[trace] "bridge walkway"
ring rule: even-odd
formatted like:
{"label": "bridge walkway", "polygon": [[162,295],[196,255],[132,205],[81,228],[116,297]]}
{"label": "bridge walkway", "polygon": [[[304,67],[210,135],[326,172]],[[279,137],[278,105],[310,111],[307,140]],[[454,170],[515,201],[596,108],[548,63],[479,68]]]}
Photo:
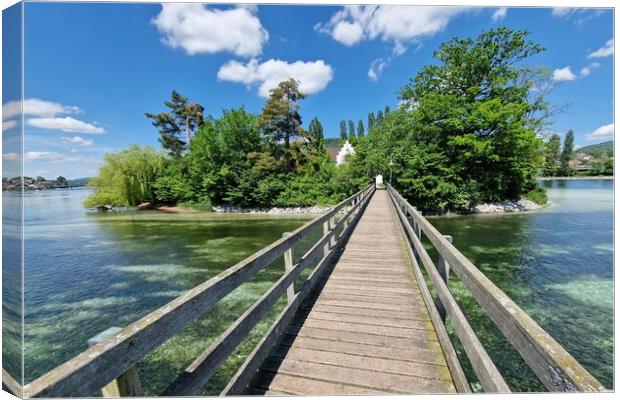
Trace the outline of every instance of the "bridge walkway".
{"label": "bridge walkway", "polygon": [[245,394],[296,395],[453,393],[455,387],[437,336],[413,272],[395,210],[386,190],[377,190],[373,196],[353,232],[334,268],[319,293],[306,299],[255,376]]}

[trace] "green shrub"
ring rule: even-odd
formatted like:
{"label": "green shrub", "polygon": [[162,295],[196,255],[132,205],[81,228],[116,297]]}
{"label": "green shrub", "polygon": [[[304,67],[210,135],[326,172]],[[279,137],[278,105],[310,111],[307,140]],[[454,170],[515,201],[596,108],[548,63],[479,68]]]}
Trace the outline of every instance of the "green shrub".
{"label": "green shrub", "polygon": [[178,202],[182,202],[191,199],[193,196],[193,192],[191,186],[179,176],[162,176],[155,181],[153,185],[155,192],[156,198],[158,201],[170,204],[174,204]]}
{"label": "green shrub", "polygon": [[548,201],[547,193],[546,193],[545,189],[539,186],[525,194],[525,198],[537,204],[542,205],[546,205]]}

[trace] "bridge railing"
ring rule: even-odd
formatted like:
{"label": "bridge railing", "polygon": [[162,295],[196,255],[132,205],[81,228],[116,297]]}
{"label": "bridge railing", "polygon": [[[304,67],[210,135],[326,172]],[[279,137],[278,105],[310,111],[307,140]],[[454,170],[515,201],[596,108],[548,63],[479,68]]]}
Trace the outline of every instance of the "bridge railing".
{"label": "bridge railing", "polygon": [[[435,301],[440,319],[440,323],[445,323],[446,316],[450,317],[455,331],[482,386],[485,391],[504,392],[509,390],[501,375],[487,354],[452,295],[447,284],[450,271],[453,271],[508,341],[517,351],[547,389],[551,391],[605,391],[604,387],[558,343],[458,250],[452,244],[449,237],[443,235],[389,184],[388,191],[397,211],[401,224],[413,246],[412,253],[415,264],[421,261],[435,289],[437,296]],[[424,234],[440,255],[440,261],[435,265],[422,244]],[[423,277],[417,280],[425,285]],[[446,358],[450,364],[450,355]],[[415,265],[419,273],[419,266]],[[434,318],[433,323],[437,326]]]}
{"label": "bridge railing", "polygon": [[[187,395],[196,394],[262,318],[272,309],[279,298],[286,294],[289,303],[274,324],[229,384],[224,392],[229,393],[243,386],[250,374],[252,366],[261,361],[270,348],[274,336],[292,316],[306,294],[310,291],[325,268],[334,258],[340,241],[348,236],[375,189],[370,185],[332,208],[326,213],[243,260],[223,272],[199,285],[142,318],[94,345],[85,351],[23,387],[13,387],[11,391],[20,392],[25,397],[87,397],[108,386],[111,382],[133,370],[131,379],[137,379],[134,366],[156,348],[192,322],[203,316],[223,298],[279,257],[285,257],[285,274],[247,310],[203,353],[196,358],[165,391],[163,395]],[[302,256],[293,260],[293,246],[323,226],[323,236]],[[294,284],[304,270],[319,260],[296,294]],[[123,392],[127,384],[121,385],[120,395],[141,395],[140,384],[132,384],[134,392]]]}

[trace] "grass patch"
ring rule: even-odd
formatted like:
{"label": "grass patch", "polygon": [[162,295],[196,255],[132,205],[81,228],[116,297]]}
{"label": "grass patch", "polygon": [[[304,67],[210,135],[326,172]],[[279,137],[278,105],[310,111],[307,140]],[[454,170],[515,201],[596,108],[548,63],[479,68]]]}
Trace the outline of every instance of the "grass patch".
{"label": "grass patch", "polygon": [[545,189],[539,186],[527,193],[526,193],[524,197],[529,200],[532,201],[537,204],[542,205],[546,205],[548,202],[548,197],[546,192]]}

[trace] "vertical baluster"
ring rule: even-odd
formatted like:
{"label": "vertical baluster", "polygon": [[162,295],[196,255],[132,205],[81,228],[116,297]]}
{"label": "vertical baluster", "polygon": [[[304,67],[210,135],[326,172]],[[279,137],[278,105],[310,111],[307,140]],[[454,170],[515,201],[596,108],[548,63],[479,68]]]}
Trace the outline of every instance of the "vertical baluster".
{"label": "vertical baluster", "polygon": [[[440,276],[448,287],[450,267],[448,263],[440,253],[437,264],[437,268]],[[438,298],[436,304],[440,317],[445,324],[446,316],[446,311],[444,306]],[[453,242],[452,236],[448,235],[443,235],[443,237],[451,243]]]}
{"label": "vertical baluster", "polygon": [[[143,396],[140,380],[136,366],[133,366],[124,373],[114,380],[109,383],[101,389],[101,393],[102,397],[138,397]],[[120,332],[123,328],[115,327],[111,327],[106,330],[93,337],[87,341],[88,346],[91,347]]]}
{"label": "vertical baluster", "polygon": [[[290,272],[293,268],[293,250],[291,245],[284,253],[284,260],[285,272]],[[295,296],[294,281],[287,289],[287,299],[289,306],[293,301]],[[292,235],[290,232],[286,232],[281,236],[285,237],[289,237]]]}

